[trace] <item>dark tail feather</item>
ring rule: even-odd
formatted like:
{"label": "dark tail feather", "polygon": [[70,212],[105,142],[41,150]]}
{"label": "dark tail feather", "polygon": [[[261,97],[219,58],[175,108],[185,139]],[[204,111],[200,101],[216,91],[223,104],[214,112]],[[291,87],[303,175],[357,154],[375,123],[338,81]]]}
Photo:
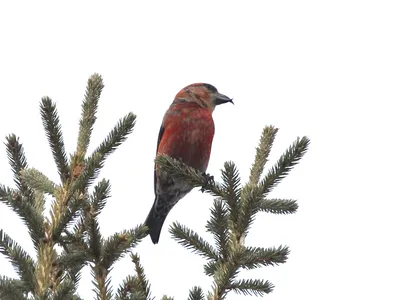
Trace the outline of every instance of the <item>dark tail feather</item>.
{"label": "dark tail feather", "polygon": [[144,225],[146,225],[149,229],[149,233],[153,244],[157,244],[159,240],[160,235],[163,224],[166,218],[166,216],[156,216],[155,209],[155,205],[156,201],[155,201],[152,208],[149,213],[147,217]]}

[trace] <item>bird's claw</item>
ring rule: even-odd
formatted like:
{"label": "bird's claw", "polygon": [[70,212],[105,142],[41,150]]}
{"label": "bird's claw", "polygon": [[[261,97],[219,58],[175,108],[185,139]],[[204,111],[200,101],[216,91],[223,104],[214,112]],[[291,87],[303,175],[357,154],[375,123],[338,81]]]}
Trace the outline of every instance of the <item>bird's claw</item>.
{"label": "bird's claw", "polygon": [[[205,180],[207,185],[214,185],[215,183],[214,178],[215,177],[211,175],[206,173],[203,173],[202,175],[204,179]],[[204,186],[199,190],[203,193],[204,193],[206,187]]]}

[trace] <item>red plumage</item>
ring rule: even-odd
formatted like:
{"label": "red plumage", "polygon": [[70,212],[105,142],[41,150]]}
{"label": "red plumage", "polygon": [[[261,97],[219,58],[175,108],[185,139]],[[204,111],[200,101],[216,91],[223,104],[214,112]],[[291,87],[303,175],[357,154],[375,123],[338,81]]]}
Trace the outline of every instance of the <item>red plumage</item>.
{"label": "red plumage", "polygon": [[184,163],[205,173],[208,165],[211,149],[214,133],[214,124],[211,113],[209,109],[199,107],[197,104],[192,105],[178,104],[171,106],[166,113],[163,121],[164,131],[158,147],[157,154],[166,154],[175,158],[181,158]]}

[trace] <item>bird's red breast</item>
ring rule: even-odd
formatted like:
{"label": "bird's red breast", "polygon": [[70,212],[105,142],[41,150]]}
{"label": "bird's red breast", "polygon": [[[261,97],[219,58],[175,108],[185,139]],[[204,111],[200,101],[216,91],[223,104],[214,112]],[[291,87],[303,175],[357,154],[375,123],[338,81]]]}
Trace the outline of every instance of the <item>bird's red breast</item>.
{"label": "bird's red breast", "polygon": [[172,104],[166,113],[163,120],[164,132],[157,150],[158,154],[166,154],[177,159],[181,159],[186,164],[205,173],[208,165],[211,149],[214,133],[214,123],[212,117],[212,113],[209,109],[201,107],[196,103],[191,103],[185,102],[181,103],[177,102]]}

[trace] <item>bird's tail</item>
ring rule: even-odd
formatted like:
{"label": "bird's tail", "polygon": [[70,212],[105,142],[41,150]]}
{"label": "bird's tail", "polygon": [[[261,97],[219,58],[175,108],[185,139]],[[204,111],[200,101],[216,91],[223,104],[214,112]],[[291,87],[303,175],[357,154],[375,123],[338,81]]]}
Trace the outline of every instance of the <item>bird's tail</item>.
{"label": "bird's tail", "polygon": [[156,202],[158,201],[154,201],[154,203],[147,217],[144,225],[146,225],[149,229],[149,233],[153,244],[157,244],[158,243],[162,227],[166,218],[166,214],[165,216],[160,215],[156,215],[155,208]]}

